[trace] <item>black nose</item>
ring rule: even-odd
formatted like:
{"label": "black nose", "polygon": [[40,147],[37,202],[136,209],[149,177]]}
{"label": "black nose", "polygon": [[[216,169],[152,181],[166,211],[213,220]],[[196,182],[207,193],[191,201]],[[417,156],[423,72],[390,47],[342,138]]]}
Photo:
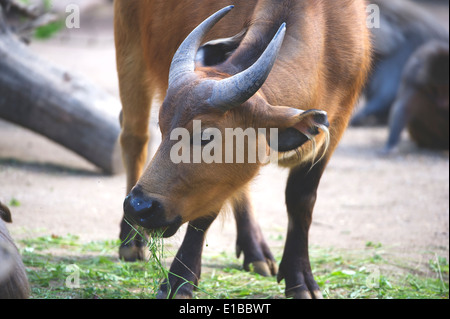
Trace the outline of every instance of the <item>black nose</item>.
{"label": "black nose", "polygon": [[125,217],[134,223],[147,229],[154,229],[162,227],[167,223],[165,217],[163,205],[157,200],[146,196],[140,188],[136,186],[132,191],[126,198],[124,204],[124,209]]}

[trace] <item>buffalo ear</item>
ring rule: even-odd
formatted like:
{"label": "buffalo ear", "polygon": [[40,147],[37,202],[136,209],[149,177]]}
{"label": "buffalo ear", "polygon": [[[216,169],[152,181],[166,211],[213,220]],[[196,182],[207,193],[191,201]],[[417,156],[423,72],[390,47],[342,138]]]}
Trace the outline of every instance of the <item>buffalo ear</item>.
{"label": "buffalo ear", "polygon": [[197,53],[195,62],[196,62],[197,67],[208,67],[218,65],[226,61],[234,52],[238,48],[241,43],[247,32],[247,29],[245,29],[233,37],[214,40],[207,43],[200,47]]}
{"label": "buffalo ear", "polygon": [[[292,151],[297,149],[310,140],[308,137],[299,131],[293,128],[289,128],[285,130],[280,132],[279,131],[278,140],[278,149],[275,151],[282,152],[287,152]],[[268,141],[270,146],[272,147],[270,139]]]}
{"label": "buffalo ear", "polygon": [[[267,124],[271,128],[278,128],[278,149],[275,151],[282,152],[289,152],[297,149],[320,133],[321,130],[326,132],[328,134],[329,123],[326,111],[318,110],[312,110],[304,111],[296,109],[284,107],[271,107],[271,117]],[[269,146],[270,144],[270,138],[268,137]]]}

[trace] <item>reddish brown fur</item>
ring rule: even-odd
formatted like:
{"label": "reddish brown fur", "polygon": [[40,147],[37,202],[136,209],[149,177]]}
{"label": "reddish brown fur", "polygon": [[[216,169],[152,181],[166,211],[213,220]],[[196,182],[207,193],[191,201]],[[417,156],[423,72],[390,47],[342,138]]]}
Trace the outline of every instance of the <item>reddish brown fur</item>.
{"label": "reddish brown fur", "polygon": [[[295,109],[305,110],[318,109],[327,111],[330,124],[331,141],[320,166],[308,179],[313,179],[312,184],[316,189],[322,172],[344,133],[370,67],[371,45],[366,25],[365,0],[351,0],[330,1],[326,0],[248,0],[220,1],[164,0],[142,1],[115,1],[115,21],[117,56],[123,112],[121,139],[128,179],[127,192],[137,184],[140,190],[164,204],[167,221],[181,216],[183,222],[192,221],[205,216],[218,214],[225,201],[240,193],[259,171],[260,164],[189,164],[177,165],[171,162],[168,155],[175,142],[169,139],[170,132],[177,126],[192,130],[192,120],[200,119],[205,127],[214,126],[223,132],[225,128],[263,128],[275,127],[282,129],[298,125]],[[199,67],[196,71],[196,79],[182,87],[169,89],[166,97],[169,67],[174,53],[188,34],[208,16],[229,4],[235,4],[235,9],[216,25],[205,40],[230,37],[248,27],[247,34],[231,58],[218,67]],[[287,22],[287,33],[276,63],[269,77],[259,92],[242,105],[225,113],[207,107],[203,99],[211,92],[194,92],[193,88],[207,78],[222,79],[235,74],[237,64],[241,68],[239,72],[253,64],[270,41],[283,22]],[[142,176],[143,168],[147,156],[146,147],[148,140],[148,120],[152,99],[157,95],[165,100],[161,108],[159,121],[163,140],[158,152]],[[301,150],[302,158],[296,152],[281,155],[280,164],[289,167],[298,167],[312,158],[311,143],[306,143]],[[325,133],[316,137],[318,148],[324,151]],[[308,197],[307,202],[313,204],[315,200]]]}
{"label": "reddish brown fur", "polygon": [[190,1],[177,1],[158,0],[154,1],[115,1],[115,32],[121,96],[124,105],[122,142],[125,156],[125,164],[128,169],[128,192],[135,185],[142,172],[147,155],[145,146],[148,140],[148,122],[150,106],[154,96],[164,97],[167,88],[169,67],[173,56],[178,47],[189,33],[206,18],[212,13],[234,2],[236,6],[232,16],[225,17],[215,28],[211,33],[210,39],[231,36],[239,32],[246,19],[250,16],[256,1],[202,1],[202,3]]}
{"label": "reddish brown fur", "polygon": [[[116,1],[116,33],[118,68],[121,86],[121,94],[124,106],[122,142],[128,174],[128,192],[135,185],[141,174],[146,157],[146,143],[148,139],[148,121],[151,98],[156,95],[163,97],[167,89],[168,72],[171,59],[178,47],[190,31],[212,13],[231,3],[237,7],[215,27],[207,39],[228,37],[240,32],[250,16],[253,23],[249,33],[241,46],[242,50],[254,43],[256,37],[266,29],[273,28],[272,17],[284,9],[279,2],[265,0],[227,1],[206,1],[200,2],[159,0],[155,1]],[[288,28],[286,39],[278,60],[259,96],[271,105],[289,106],[305,110],[315,108],[327,111],[331,125],[331,142],[329,154],[333,152],[345,129],[357,98],[364,83],[370,64],[370,45],[365,23],[365,10],[363,1],[348,0],[340,1],[315,1],[288,1],[290,15],[279,19],[287,18]],[[160,124],[171,119],[174,113],[182,113],[179,109],[160,112]],[[227,127],[236,127],[236,117],[243,117],[245,113],[239,110],[239,114],[232,112],[226,116],[231,118]],[[298,164],[297,160],[288,165]],[[155,167],[159,172],[164,170]]]}

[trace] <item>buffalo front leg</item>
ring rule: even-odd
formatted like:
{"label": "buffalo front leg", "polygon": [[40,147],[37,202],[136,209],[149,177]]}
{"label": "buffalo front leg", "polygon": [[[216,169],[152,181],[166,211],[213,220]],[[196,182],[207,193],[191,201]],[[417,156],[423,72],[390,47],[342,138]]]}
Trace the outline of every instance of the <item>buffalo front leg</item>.
{"label": "buffalo front leg", "polygon": [[[136,184],[141,175],[148,156],[149,128],[149,119],[154,86],[149,79],[146,69],[139,42],[135,45],[128,43],[135,43],[127,39],[121,39],[124,35],[120,32],[116,35],[117,41],[125,43],[117,48],[117,60],[119,79],[120,93],[122,104],[122,111],[120,120],[122,129],[120,137],[123,161],[125,166],[127,178],[127,186],[126,193],[128,194]],[[123,218],[121,224],[120,236],[121,244],[119,251],[120,258],[129,261],[144,260],[144,245],[145,240],[140,235],[136,233],[133,227],[128,221]]]}
{"label": "buffalo front leg", "polygon": [[286,296],[298,299],[310,299],[312,298],[321,299],[322,295],[318,285],[314,279],[311,268],[308,249],[308,236],[309,230],[312,220],[313,209],[316,201],[316,195],[319,182],[325,166],[324,162],[320,162],[312,169],[305,167],[294,168],[291,172],[287,182],[286,195],[286,201],[289,219],[287,238],[283,256],[278,275],[278,281],[280,282],[285,278],[286,288]]}
{"label": "buffalo front leg", "polygon": [[209,217],[198,219],[189,223],[185,237],[181,246],[171,266],[168,278],[162,283],[157,299],[188,299],[192,298],[193,289],[198,286],[201,273],[201,259],[207,231],[218,215],[214,215]]}
{"label": "buffalo front leg", "polygon": [[234,200],[233,206],[237,229],[237,237],[236,250],[237,258],[239,258],[242,252],[244,255],[244,269],[249,272],[252,267],[254,272],[264,276],[276,275],[278,270],[277,264],[264,238],[260,227],[255,219],[252,211],[251,202],[248,194],[246,191],[240,193]]}
{"label": "buffalo front leg", "polygon": [[[147,157],[148,141],[149,138],[148,133],[138,134],[128,132],[127,125],[126,123],[123,127],[121,137],[121,141],[123,156],[127,174],[127,192],[128,194],[137,182],[142,172]],[[126,261],[144,260],[145,256],[144,249],[146,240],[140,234],[136,233],[132,224],[123,217],[121,224],[120,235],[121,245],[119,251],[119,257]]]}

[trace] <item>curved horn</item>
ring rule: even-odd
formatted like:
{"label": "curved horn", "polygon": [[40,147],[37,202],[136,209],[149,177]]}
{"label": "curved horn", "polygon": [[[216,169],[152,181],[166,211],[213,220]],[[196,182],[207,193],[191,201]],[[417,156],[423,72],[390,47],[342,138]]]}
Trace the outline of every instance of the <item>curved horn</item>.
{"label": "curved horn", "polygon": [[185,40],[181,45],[175,54],[170,68],[169,79],[169,87],[175,82],[187,74],[193,73],[195,69],[195,58],[202,41],[206,35],[212,28],[221,19],[235,7],[233,6],[228,6],[217,12],[200,24]]}
{"label": "curved horn", "polygon": [[259,59],[248,69],[234,76],[217,82],[214,86],[210,100],[210,104],[226,111],[238,106],[242,104],[252,97],[263,85],[272,69],[282,45],[286,31],[286,23],[283,23],[269,45]]}

